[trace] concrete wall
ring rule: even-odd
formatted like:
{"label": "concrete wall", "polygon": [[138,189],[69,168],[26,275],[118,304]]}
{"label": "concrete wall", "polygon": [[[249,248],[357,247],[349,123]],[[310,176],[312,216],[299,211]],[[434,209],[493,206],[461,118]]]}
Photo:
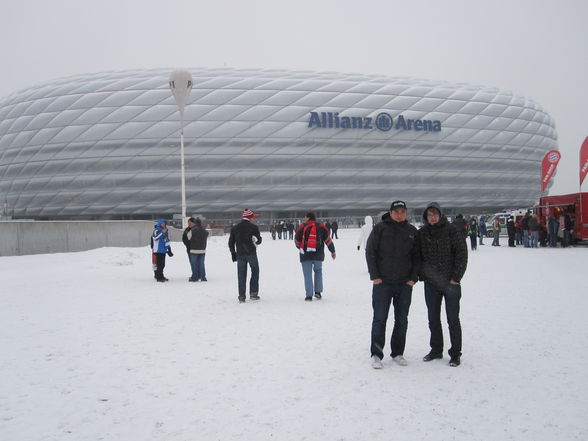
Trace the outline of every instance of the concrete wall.
{"label": "concrete wall", "polygon": [[[0,256],[22,255],[81,251],[103,247],[140,247],[149,245],[151,235],[155,222],[151,221],[50,221],[46,222],[36,221],[2,221],[0,225]],[[181,241],[182,231],[170,227],[170,241]]]}

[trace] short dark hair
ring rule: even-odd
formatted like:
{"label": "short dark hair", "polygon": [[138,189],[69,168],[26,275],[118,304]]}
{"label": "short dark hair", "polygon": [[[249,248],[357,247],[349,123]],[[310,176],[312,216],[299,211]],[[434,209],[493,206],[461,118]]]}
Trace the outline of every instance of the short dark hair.
{"label": "short dark hair", "polygon": [[188,220],[188,222],[196,223],[196,219],[194,217],[190,217]]}
{"label": "short dark hair", "polygon": [[311,220],[316,221],[316,214],[313,212],[309,212],[304,216],[310,219]]}
{"label": "short dark hair", "polygon": [[196,218],[193,222],[197,225],[201,226],[200,225],[202,224],[200,218]]}

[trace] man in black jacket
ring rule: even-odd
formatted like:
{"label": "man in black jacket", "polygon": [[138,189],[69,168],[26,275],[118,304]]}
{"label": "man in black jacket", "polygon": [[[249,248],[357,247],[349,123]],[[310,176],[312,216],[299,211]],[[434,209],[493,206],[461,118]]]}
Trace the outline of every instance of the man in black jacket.
{"label": "man in black jacket", "polygon": [[233,227],[231,231],[228,244],[231,254],[233,262],[237,262],[238,278],[238,298],[240,303],[244,303],[246,298],[247,265],[251,266],[250,293],[250,300],[259,300],[259,265],[256,250],[257,246],[261,244],[262,240],[259,229],[253,222],[253,219],[259,215],[246,208],[242,215],[242,221]]}
{"label": "man in black jacket", "polygon": [[391,204],[390,211],[383,216],[383,220],[374,227],[368,239],[366,247],[366,257],[370,278],[373,283],[372,297],[373,315],[371,338],[372,367],[376,369],[382,368],[383,349],[385,344],[385,333],[387,320],[391,303],[394,307],[394,326],[391,339],[391,356],[396,363],[405,367],[407,363],[403,356],[405,345],[409,311],[412,294],[412,288],[418,280],[420,258],[416,228],[407,222],[407,214],[405,202],[398,200]]}
{"label": "man in black jacket", "polygon": [[430,203],[423,214],[424,224],[418,232],[422,264],[420,276],[425,283],[425,298],[428,311],[429,330],[431,334],[430,341],[431,351],[422,359],[426,362],[442,358],[443,350],[443,337],[440,317],[442,300],[445,299],[445,305],[450,336],[451,346],[449,350],[450,360],[450,366],[458,366],[460,362],[462,343],[462,334],[459,316],[461,292],[460,281],[464,274],[467,266],[467,247],[461,236],[453,225],[449,223],[443,213],[438,203]]}
{"label": "man in black jacket", "polygon": [[324,247],[326,244],[331,254],[332,260],[336,258],[335,248],[330,236],[329,232],[325,225],[317,223],[315,212],[308,212],[304,218],[304,223],[300,225],[296,232],[294,239],[296,247],[299,250],[300,260],[303,272],[305,287],[305,301],[313,301],[313,296],[319,301],[322,297],[323,285],[322,264],[325,258]]}

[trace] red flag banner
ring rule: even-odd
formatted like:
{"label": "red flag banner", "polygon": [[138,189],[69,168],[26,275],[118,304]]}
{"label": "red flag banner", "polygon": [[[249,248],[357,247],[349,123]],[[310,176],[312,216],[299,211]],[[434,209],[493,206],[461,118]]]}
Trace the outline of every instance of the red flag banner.
{"label": "red flag banner", "polygon": [[580,150],[580,186],[581,186],[584,179],[588,173],[588,138],[587,136],[583,143]]}
{"label": "red flag banner", "polygon": [[541,192],[543,193],[549,182],[554,173],[561,156],[560,152],[556,150],[551,150],[545,154],[542,163],[542,187]]}

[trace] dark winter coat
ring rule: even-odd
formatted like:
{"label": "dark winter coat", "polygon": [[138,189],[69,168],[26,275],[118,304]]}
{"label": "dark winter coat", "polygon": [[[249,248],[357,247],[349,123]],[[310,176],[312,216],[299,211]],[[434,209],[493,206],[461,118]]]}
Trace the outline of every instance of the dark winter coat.
{"label": "dark winter coat", "polygon": [[313,221],[309,221],[309,222],[301,224],[296,231],[294,239],[296,247],[300,250],[303,245],[303,238],[304,228],[311,223],[315,222],[317,227],[317,247],[316,251],[305,251],[300,253],[300,262],[307,261],[324,261],[325,256],[324,247],[326,245],[331,253],[335,253],[335,247],[330,237],[330,232],[324,224],[320,224]]}
{"label": "dark winter coat", "polygon": [[456,217],[453,223],[458,233],[465,239],[467,236],[467,226],[466,221],[462,218],[464,217]]}
{"label": "dark winter coat", "polygon": [[256,255],[256,245],[261,244],[262,240],[258,226],[247,220],[242,220],[241,222],[233,227],[230,234],[228,245],[232,255],[235,256]]}
{"label": "dark winter coat", "polygon": [[573,230],[574,226],[574,222],[569,214],[566,214],[564,217],[564,223],[563,227],[564,231],[568,231],[569,232]]}
{"label": "dark winter coat", "polygon": [[528,222],[528,230],[531,231],[539,231],[540,229],[540,224],[538,220],[534,215],[532,218],[531,216]]}
{"label": "dark winter coat", "polygon": [[475,218],[473,218],[470,220],[469,227],[469,235],[477,237],[478,233],[478,226],[477,222]]}
{"label": "dark winter coat", "polygon": [[521,221],[521,223],[522,229],[526,231],[529,230],[529,221],[531,217],[532,216],[526,215],[525,215]]}
{"label": "dark winter coat", "polygon": [[[189,246],[189,251],[195,254],[202,254],[206,249],[207,243],[207,239],[209,232],[200,225],[196,225],[190,229],[187,233],[187,237]],[[200,251],[200,253],[195,253],[195,251]]]}
{"label": "dark winter coat", "polygon": [[[448,222],[446,217],[442,213],[441,209],[438,204],[434,204],[429,205],[423,214],[424,224],[420,229],[418,233],[418,238],[421,256],[421,268],[420,277],[421,279],[442,287],[446,285],[452,280],[456,282],[460,282],[466,270],[468,257],[466,243],[458,233],[453,225]],[[430,208],[437,208],[441,214],[439,222],[433,225],[429,224],[426,217],[426,211]]]}
{"label": "dark winter coat", "polygon": [[189,240],[187,236],[188,232],[190,231],[191,227],[188,226],[184,231],[182,237],[182,241],[184,244],[186,248],[186,250],[188,253],[190,249]]}
{"label": "dark winter coat", "polygon": [[516,231],[514,219],[508,219],[506,223],[507,231],[507,232],[510,237],[511,235],[514,236]]}
{"label": "dark winter coat", "polygon": [[418,244],[417,229],[406,221],[402,222],[395,222],[387,212],[381,222],[374,227],[368,239],[366,247],[366,260],[371,280],[380,279],[387,283],[405,283],[410,280],[417,282],[420,268],[420,253]]}

